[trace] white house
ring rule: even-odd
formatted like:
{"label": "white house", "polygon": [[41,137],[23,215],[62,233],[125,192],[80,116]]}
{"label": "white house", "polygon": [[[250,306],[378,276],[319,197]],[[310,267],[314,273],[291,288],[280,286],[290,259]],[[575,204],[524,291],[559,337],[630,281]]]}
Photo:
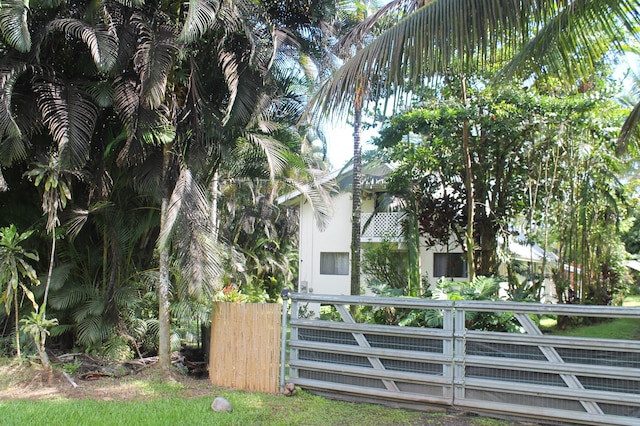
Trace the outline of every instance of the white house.
{"label": "white house", "polygon": [[[298,291],[305,293],[348,295],[350,291],[350,275],[352,196],[351,190],[352,178],[351,167],[327,176],[327,179],[336,179],[340,190],[332,199],[333,215],[327,226],[321,230],[316,221],[312,207],[299,192],[293,192],[279,198],[279,203],[299,207],[299,270]],[[388,241],[397,243],[397,256],[408,256],[408,247],[402,234],[401,225],[404,213],[398,209],[374,213],[377,203],[381,202],[386,192],[386,177],[394,168],[392,164],[364,164],[362,174],[362,193],[361,240],[363,246]],[[437,246],[427,248],[425,244],[420,245],[419,263],[421,275],[431,288],[443,277],[453,280],[466,280],[467,274],[466,258],[460,246],[453,241],[447,246]],[[513,258],[531,262],[540,262],[545,252],[539,247],[525,244],[517,239],[510,240],[509,246]],[[546,284],[542,301],[552,301],[554,297],[553,290],[555,286]]]}
{"label": "white house", "polygon": [[[350,291],[350,263],[352,194],[350,190],[352,179],[351,169],[347,168],[340,173],[335,173],[327,177],[336,179],[341,190],[332,198],[333,217],[323,231],[318,227],[311,206],[299,192],[289,193],[278,200],[282,204],[299,206],[300,211],[299,216],[299,274],[298,291],[310,293],[348,295]],[[401,230],[402,211],[379,212],[373,215],[376,205],[386,192],[386,177],[393,168],[390,164],[363,165],[362,181],[363,185],[362,214],[361,221],[362,225],[361,242],[366,243],[378,243],[384,241],[398,242],[397,256],[407,255],[407,249]],[[448,247],[435,247],[428,250],[422,247],[420,251],[420,263],[421,275],[427,277],[430,285],[434,285],[439,278],[448,274],[448,278],[457,279],[465,279],[467,271],[462,249],[453,243]]]}

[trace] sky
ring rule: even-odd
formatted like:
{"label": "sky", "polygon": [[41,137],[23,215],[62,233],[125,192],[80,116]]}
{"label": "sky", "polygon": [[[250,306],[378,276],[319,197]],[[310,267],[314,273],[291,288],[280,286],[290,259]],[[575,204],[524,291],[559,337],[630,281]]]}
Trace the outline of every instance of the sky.
{"label": "sky", "polygon": [[[345,122],[340,123],[336,122],[331,127],[326,129],[327,147],[327,154],[332,170],[341,169],[353,156],[353,126]],[[374,148],[369,142],[371,138],[377,135],[377,129],[363,130],[361,139],[362,143],[362,152]]]}

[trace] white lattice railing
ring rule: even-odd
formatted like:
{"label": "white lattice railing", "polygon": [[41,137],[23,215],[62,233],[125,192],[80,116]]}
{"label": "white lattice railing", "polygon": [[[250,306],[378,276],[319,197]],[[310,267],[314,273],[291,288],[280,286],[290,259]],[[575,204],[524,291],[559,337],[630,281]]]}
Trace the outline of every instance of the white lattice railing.
{"label": "white lattice railing", "polygon": [[[401,220],[404,213],[396,212],[385,212],[373,214],[369,213],[361,213],[361,225],[362,227],[361,240],[378,240],[387,239],[395,241],[402,238],[402,231]],[[371,217],[371,221],[367,224],[367,223]]]}

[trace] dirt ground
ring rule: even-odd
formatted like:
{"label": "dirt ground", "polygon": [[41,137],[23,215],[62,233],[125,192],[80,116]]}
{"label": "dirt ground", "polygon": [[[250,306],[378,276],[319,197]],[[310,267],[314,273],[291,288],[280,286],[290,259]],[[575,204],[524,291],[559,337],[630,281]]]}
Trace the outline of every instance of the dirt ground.
{"label": "dirt ground", "polygon": [[[96,400],[133,400],[145,396],[146,390],[140,387],[141,382],[160,381],[159,372],[155,367],[142,368],[138,367],[134,369],[120,366],[112,366],[116,373],[87,373],[77,372],[72,375],[66,375],[61,369],[55,369],[50,375],[39,366],[28,363],[17,365],[11,364],[0,364],[0,400],[11,399],[23,399],[40,400],[64,398],[69,399],[81,399],[88,398]],[[181,383],[185,397],[195,397],[211,395],[211,386],[207,378],[198,378],[173,372],[167,380]]]}

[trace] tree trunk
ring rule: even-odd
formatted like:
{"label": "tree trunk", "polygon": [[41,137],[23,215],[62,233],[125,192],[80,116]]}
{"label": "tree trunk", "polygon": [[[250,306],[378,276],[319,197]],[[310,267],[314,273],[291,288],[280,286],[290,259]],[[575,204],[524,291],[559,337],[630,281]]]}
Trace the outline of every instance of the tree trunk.
{"label": "tree trunk", "polygon": [[[41,306],[42,314],[42,321],[46,321],[46,310],[49,290],[50,288],[55,257],[56,245],[55,226],[51,231],[52,241],[50,258],[48,272],[43,301]],[[46,339],[47,335],[45,331],[40,331],[37,336],[33,337],[36,338],[36,345],[39,357],[43,366],[49,373],[51,376],[52,369],[46,350]]]}
{"label": "tree trunk", "polygon": [[[14,305],[15,327],[15,332],[16,354],[16,358],[20,359],[21,357],[20,339],[19,326],[19,322],[18,305],[17,288],[14,292]],[[9,282],[8,285],[12,285]]]}
{"label": "tree trunk", "polygon": [[408,236],[407,236],[409,252],[409,278],[407,295],[414,297],[419,296],[422,292],[420,269],[420,238],[418,218],[417,218],[415,205],[411,210],[415,213],[408,216]]}
{"label": "tree trunk", "polygon": [[353,135],[354,139],[353,175],[352,198],[352,230],[351,253],[351,295],[360,295],[360,289],[361,250],[361,196],[362,194],[361,181],[361,107],[357,102],[354,113],[354,131]]}
{"label": "tree trunk", "polygon": [[216,170],[213,177],[210,190],[211,192],[211,202],[210,223],[211,231],[213,235],[213,238],[216,243],[218,242],[219,230],[218,207],[218,198],[219,176],[219,172]]}
{"label": "tree trunk", "polygon": [[[157,291],[159,307],[159,329],[158,364],[161,369],[165,371],[169,371],[171,364],[170,322],[170,315],[169,292],[170,287],[169,266],[169,245],[167,244],[160,248],[159,259],[159,279]],[[161,219],[160,223],[161,233],[165,226],[169,200],[169,192],[167,188],[167,177],[169,165],[170,145],[166,144],[164,148],[162,183]]]}
{"label": "tree trunk", "polygon": [[[474,250],[474,218],[475,212],[474,181],[473,177],[471,156],[469,140],[469,121],[465,119],[463,123],[463,144],[465,167],[465,187],[467,195],[467,229],[465,235],[466,250],[468,274],[469,283],[473,281],[475,277]],[[462,94],[465,107],[467,102],[466,91],[466,81],[463,75],[461,79],[462,85]]]}

